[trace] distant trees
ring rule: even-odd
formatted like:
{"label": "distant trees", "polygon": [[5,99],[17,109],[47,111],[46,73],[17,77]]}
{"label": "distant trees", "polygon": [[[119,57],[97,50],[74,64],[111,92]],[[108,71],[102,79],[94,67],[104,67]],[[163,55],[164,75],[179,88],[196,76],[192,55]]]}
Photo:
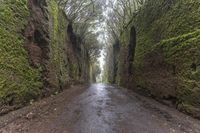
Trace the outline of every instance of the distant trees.
{"label": "distant trees", "polygon": [[99,64],[97,63],[99,62],[96,62],[92,64],[91,69],[92,67],[91,76],[91,81],[94,82],[98,82],[96,81],[101,79],[99,79],[99,75],[101,74],[101,69]]}

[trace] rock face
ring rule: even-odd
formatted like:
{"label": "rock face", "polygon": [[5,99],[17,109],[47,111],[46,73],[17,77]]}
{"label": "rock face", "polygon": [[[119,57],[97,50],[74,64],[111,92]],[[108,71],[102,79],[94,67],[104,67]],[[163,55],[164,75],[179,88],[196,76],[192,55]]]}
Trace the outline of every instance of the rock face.
{"label": "rock face", "polygon": [[[123,86],[135,89],[140,87],[140,91],[147,92],[153,96],[162,99],[172,100],[179,110],[192,114],[195,117],[200,117],[200,71],[199,67],[200,63],[200,12],[200,2],[195,0],[188,1],[186,0],[161,0],[159,1],[149,0],[136,15],[133,23],[124,32],[120,39],[121,49],[119,53],[119,59],[117,76],[115,78],[117,83]],[[136,30],[136,40],[135,37],[132,27],[134,26]],[[130,43],[136,41],[136,47]]]}
{"label": "rock face", "polygon": [[8,106],[25,104],[33,99],[44,96],[47,96],[62,90],[71,84],[89,81],[90,67],[89,55],[85,47],[73,32],[73,28],[68,22],[64,12],[59,8],[55,0],[20,0],[16,1],[8,0],[0,1],[0,105],[10,105]]}
{"label": "rock face", "polygon": [[50,54],[50,42],[49,21],[49,12],[47,8],[47,4],[45,0],[38,1],[36,0],[29,0],[28,2],[28,6],[30,14],[28,20],[28,24],[26,25],[25,32],[25,39],[26,37],[25,43],[25,47],[28,53],[28,57],[30,65],[35,68],[38,69],[41,67],[41,78],[45,88],[50,87],[50,83],[48,81],[48,75],[49,71],[48,68],[48,64],[50,57],[49,52]]}

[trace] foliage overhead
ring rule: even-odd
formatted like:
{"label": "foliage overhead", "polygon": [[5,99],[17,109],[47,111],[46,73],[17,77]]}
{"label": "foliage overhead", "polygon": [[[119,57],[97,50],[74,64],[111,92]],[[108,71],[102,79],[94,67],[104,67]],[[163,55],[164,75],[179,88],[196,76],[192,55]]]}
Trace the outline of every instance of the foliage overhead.
{"label": "foliage overhead", "polygon": [[140,8],[145,2],[145,0],[116,0],[114,3],[113,0],[108,0],[108,4],[107,21],[106,20],[107,27],[109,34],[110,37],[115,40],[118,40],[122,34],[128,27],[132,22],[136,14]]}
{"label": "foliage overhead", "polygon": [[90,55],[91,61],[93,61],[97,59],[98,56],[99,58],[101,47],[99,41],[98,43],[98,38],[99,34],[96,30],[97,25],[103,21],[102,14],[103,11],[102,6],[103,2],[98,0],[58,0],[58,3],[61,8],[65,11],[68,21],[73,25],[73,30],[78,37],[80,38],[81,42],[85,45],[88,50]]}

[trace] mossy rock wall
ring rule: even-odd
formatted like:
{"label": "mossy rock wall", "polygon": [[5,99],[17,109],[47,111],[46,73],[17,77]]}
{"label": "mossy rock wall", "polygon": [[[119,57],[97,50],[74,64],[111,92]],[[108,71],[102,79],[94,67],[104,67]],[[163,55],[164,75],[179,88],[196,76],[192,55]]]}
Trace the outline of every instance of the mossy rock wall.
{"label": "mossy rock wall", "polygon": [[79,52],[73,48],[73,44],[68,31],[69,24],[65,14],[58,6],[55,0],[16,0],[1,0],[0,3],[0,107],[0,114],[5,106],[15,106],[27,104],[31,100],[37,99],[37,98],[50,95],[63,90],[72,84],[89,81],[89,55],[83,44],[75,40],[80,48]]}
{"label": "mossy rock wall", "polygon": [[[72,31],[68,31],[69,25],[69,23],[65,14],[57,5],[56,1],[52,0],[48,2],[50,16],[49,14],[50,20],[49,30],[50,36],[50,51],[49,55],[50,59],[48,66],[49,72],[48,79],[50,84],[56,88],[62,89],[71,84],[73,84],[79,82],[83,82],[89,80],[89,57],[87,51],[84,46],[85,45],[80,43],[72,29]],[[73,41],[71,37],[70,38],[71,35],[72,33],[74,36]],[[78,49],[78,51],[76,47],[74,46],[77,45]]]}
{"label": "mossy rock wall", "polygon": [[29,10],[27,6],[27,0],[16,0],[18,1],[10,0],[1,0],[0,3],[0,105],[3,104],[12,105],[16,103],[23,103],[28,101],[31,99],[35,98],[40,95],[40,88],[42,87],[42,83],[40,79],[41,74],[39,69],[36,69],[30,66],[28,59],[28,54],[24,47],[25,39],[23,35],[23,31],[28,23],[27,21],[29,16]]}
{"label": "mossy rock wall", "polygon": [[199,69],[200,61],[200,40],[199,36],[200,24],[200,1],[196,0],[173,0],[175,1],[165,0],[157,1],[149,0],[145,6],[139,12],[136,17],[136,19],[133,23],[137,29],[137,44],[135,57],[134,62],[134,76],[133,74],[134,83],[133,84],[149,91],[152,95],[157,97],[171,100],[175,100],[178,109],[186,112],[191,114],[196,117],[200,117],[200,88],[199,83],[200,79],[199,75],[200,73]]}
{"label": "mossy rock wall", "polygon": [[49,72],[48,79],[50,84],[56,89],[55,91],[57,91],[58,88],[63,89],[63,87],[69,84],[70,77],[69,76],[69,69],[67,57],[67,48],[68,40],[67,29],[68,23],[65,15],[63,11],[58,8],[56,1],[52,0],[48,3],[49,5],[49,10],[50,16],[49,14],[50,20],[49,30],[50,36],[50,54],[49,52],[50,60],[48,66],[50,71]]}
{"label": "mossy rock wall", "polygon": [[[180,110],[200,118],[200,75],[200,41],[199,37],[200,29],[200,0],[161,0],[157,1],[153,0],[148,0],[144,6],[136,13],[133,21],[124,31],[119,38],[120,46],[119,54],[110,54],[111,56],[107,58],[112,61],[117,58],[117,64],[113,65],[111,61],[107,67],[113,69],[115,65],[117,69],[117,74],[108,76],[108,79],[114,79],[115,83],[125,87],[131,88],[142,93],[152,96],[161,100],[171,100],[174,105]],[[131,41],[134,37],[131,30],[134,26],[136,30],[136,48],[130,52],[130,47]],[[134,60],[129,59],[131,53]],[[109,74],[114,71],[109,70]]]}

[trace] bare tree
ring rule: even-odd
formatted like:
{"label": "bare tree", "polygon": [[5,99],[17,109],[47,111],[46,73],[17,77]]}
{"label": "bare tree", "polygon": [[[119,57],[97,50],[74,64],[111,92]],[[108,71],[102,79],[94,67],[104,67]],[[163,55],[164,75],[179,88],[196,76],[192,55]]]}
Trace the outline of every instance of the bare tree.
{"label": "bare tree", "polygon": [[131,23],[133,21],[135,14],[145,2],[145,0],[116,0],[114,3],[113,0],[109,0],[108,8],[109,8],[107,19],[107,23],[108,31],[113,37],[116,41],[116,38],[118,38],[122,35],[123,31],[125,31]]}

